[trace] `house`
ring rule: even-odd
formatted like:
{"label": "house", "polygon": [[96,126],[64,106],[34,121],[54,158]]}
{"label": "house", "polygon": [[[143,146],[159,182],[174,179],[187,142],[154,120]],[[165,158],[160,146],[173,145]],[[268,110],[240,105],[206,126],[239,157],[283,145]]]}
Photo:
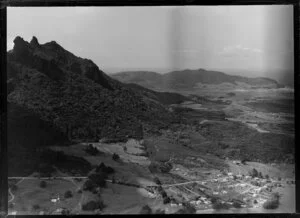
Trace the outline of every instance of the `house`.
{"label": "house", "polygon": [[51,198],[51,202],[55,203],[59,201],[60,200],[59,196],[55,198]]}

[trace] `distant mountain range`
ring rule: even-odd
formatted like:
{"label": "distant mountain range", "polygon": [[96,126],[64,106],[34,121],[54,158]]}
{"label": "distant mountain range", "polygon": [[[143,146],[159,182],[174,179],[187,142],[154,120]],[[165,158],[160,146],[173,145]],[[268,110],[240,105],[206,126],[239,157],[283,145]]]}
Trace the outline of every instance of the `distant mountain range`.
{"label": "distant mountain range", "polygon": [[214,71],[209,71],[204,69],[192,70],[186,69],[188,70],[176,71],[171,72],[164,74],[160,74],[155,72],[147,71],[130,71],[113,74],[111,76],[116,79],[122,82],[127,83],[135,83],[150,89],[163,89],[167,90],[170,89],[176,90],[187,89],[192,89],[197,86],[198,83],[205,84],[215,84],[230,83],[234,85],[245,84],[253,88],[277,88],[284,87],[275,80],[263,77],[253,78],[238,76],[229,75],[222,72]]}

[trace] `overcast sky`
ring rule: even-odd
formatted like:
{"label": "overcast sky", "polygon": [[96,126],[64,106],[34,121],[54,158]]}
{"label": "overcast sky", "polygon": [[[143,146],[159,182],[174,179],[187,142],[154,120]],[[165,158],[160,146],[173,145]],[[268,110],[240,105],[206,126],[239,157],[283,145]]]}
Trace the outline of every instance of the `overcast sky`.
{"label": "overcast sky", "polygon": [[33,35],[37,37],[40,43],[44,43],[54,40],[68,50],[78,56],[91,59],[104,71],[109,73],[125,70],[154,70],[160,72],[165,72],[177,69],[192,69],[205,68],[236,72],[253,72],[254,76],[264,76],[262,72],[283,71],[293,70],[293,11],[292,6],[282,5],[280,6],[196,6],[174,7],[65,7],[61,8],[53,7],[20,7],[8,8],[7,43],[9,49],[13,48],[13,39],[18,35],[30,42]]}

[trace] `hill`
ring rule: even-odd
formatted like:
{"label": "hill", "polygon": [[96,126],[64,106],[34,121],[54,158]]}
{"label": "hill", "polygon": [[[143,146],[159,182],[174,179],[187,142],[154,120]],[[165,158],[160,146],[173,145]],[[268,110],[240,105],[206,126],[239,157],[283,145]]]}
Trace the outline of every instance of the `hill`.
{"label": "hill", "polygon": [[[14,48],[7,53],[7,71],[8,131],[9,172],[16,175],[25,174],[31,171],[40,160],[37,150],[42,147],[52,144],[64,145],[74,141],[98,140],[102,138],[112,138],[116,140],[123,140],[127,138],[143,138],[143,125],[145,130],[165,127],[176,120],[176,116],[165,108],[169,93],[161,94],[148,90],[126,85],[109,77],[90,60],[78,57],[66,50],[54,41],[43,44],[39,43],[34,36],[30,42],[25,41],[20,37],[16,37],[14,41]],[[175,98],[184,98],[175,93]],[[26,160],[31,159],[26,166]]]}
{"label": "hill", "polygon": [[253,88],[278,88],[282,86],[275,81],[271,79],[262,77],[254,78],[250,78],[246,77],[229,75],[222,72],[214,71],[210,71],[203,69],[193,70],[185,69],[187,70],[176,71],[170,72],[166,74],[159,74],[152,72],[147,72],[147,75],[143,72],[122,72],[112,75],[112,77],[126,83],[135,83],[143,86],[147,88],[164,89],[172,89],[176,90],[187,89],[191,89],[199,83],[204,84],[215,84],[230,83],[237,86],[240,84],[246,84]]}
{"label": "hill", "polygon": [[109,77],[103,72],[90,60],[77,57],[64,49],[54,41],[40,45],[35,37],[29,43],[25,41],[19,36],[14,41],[15,44],[13,50],[8,52],[8,101],[20,105],[33,111],[40,116],[43,120],[51,122],[59,129],[73,139],[79,138],[93,138],[124,136],[139,136],[140,124],[144,122],[155,125],[172,120],[172,115],[167,111],[163,105],[144,96],[142,92],[133,89]]}

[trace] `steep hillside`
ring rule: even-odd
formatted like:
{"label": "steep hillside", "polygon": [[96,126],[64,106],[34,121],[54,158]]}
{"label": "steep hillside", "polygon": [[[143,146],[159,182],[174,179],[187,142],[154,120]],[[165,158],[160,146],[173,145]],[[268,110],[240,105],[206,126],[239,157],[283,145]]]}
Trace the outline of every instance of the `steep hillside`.
{"label": "steep hillside", "polygon": [[197,70],[186,70],[176,71],[170,72],[166,74],[159,74],[152,72],[148,72],[146,75],[142,72],[123,72],[115,74],[112,77],[126,83],[135,83],[143,86],[148,88],[163,89],[173,89],[177,90],[184,89],[191,89],[197,85],[197,83],[208,84],[213,84],[230,83],[234,85],[238,85],[240,83],[246,84],[253,88],[278,88],[282,86],[274,80],[267,78],[259,77],[261,78],[250,78],[238,76],[234,76],[226,74],[221,72],[215,71],[209,71],[202,69]]}
{"label": "steep hillside", "polygon": [[77,57],[64,49],[54,41],[40,45],[34,36],[30,43],[25,41],[20,37],[16,37],[13,50],[9,51],[7,56],[8,62],[8,70],[7,74],[8,80],[8,101],[14,103],[30,110],[37,114],[42,120],[50,122],[57,128],[72,139],[98,139],[104,137],[142,137],[141,124],[145,123],[156,126],[165,125],[173,120],[173,115],[165,109],[165,107],[157,101],[150,101],[142,94],[109,77],[104,73],[90,60]]}
{"label": "steep hillside", "polygon": [[187,97],[177,93],[163,92],[158,92],[145,88],[144,87],[134,83],[128,83],[127,86],[141,93],[146,97],[165,105],[175,104],[179,104],[185,101],[191,100],[191,99]]}

